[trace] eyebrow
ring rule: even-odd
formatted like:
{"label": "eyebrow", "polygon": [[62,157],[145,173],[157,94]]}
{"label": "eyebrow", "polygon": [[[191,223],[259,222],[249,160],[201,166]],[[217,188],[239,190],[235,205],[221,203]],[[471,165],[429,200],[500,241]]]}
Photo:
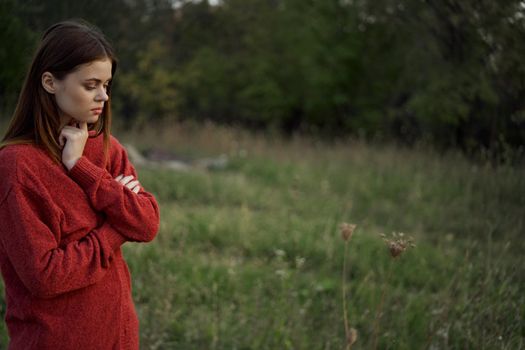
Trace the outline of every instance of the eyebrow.
{"label": "eyebrow", "polygon": [[[91,78],[89,79],[84,80],[86,81],[90,81],[103,82],[99,79],[95,78]],[[108,82],[112,80],[112,78],[111,78],[106,81]]]}

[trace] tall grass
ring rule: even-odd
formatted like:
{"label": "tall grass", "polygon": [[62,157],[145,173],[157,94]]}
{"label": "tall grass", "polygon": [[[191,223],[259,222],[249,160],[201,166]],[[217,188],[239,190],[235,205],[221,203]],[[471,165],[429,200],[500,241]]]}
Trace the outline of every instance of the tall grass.
{"label": "tall grass", "polygon": [[[525,244],[525,180],[522,169],[467,161],[459,154],[438,154],[427,149],[410,150],[390,145],[372,145],[352,140],[330,144],[299,137],[286,140],[277,135],[253,134],[236,129],[206,125],[176,124],[115,133],[122,142],[129,142],[146,152],[157,147],[185,159],[226,154],[230,160],[227,169],[207,172],[200,170],[182,173],[139,167],[141,185],[156,195],[161,207],[161,227],[157,239],[149,244],[125,244],[123,249],[132,273],[133,293],[141,324],[141,348],[146,349],[343,349],[346,345],[344,312],[360,336],[352,349],[370,349],[376,340],[378,349],[525,349],[525,269],[521,263]],[[409,250],[395,264],[379,234],[396,231],[415,237],[417,248]],[[340,237],[339,224],[350,221],[359,227],[348,246],[348,269],[345,285],[347,303],[344,311],[341,283],[345,243]],[[376,312],[383,296],[379,333],[374,337]]]}

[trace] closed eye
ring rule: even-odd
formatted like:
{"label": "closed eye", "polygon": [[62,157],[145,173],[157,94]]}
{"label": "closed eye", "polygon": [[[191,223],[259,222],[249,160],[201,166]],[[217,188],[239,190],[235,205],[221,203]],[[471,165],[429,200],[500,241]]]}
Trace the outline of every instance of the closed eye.
{"label": "closed eye", "polygon": [[[96,86],[85,86],[86,90],[92,90],[96,89]],[[105,90],[107,90],[109,86],[109,84],[106,84],[103,86]]]}

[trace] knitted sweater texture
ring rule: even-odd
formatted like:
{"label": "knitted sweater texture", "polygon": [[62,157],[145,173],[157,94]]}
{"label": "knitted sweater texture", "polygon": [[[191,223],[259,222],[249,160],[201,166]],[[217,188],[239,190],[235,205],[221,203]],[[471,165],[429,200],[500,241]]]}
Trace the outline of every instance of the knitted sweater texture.
{"label": "knitted sweater texture", "polygon": [[154,239],[158,231],[160,218],[158,205],[153,195],[142,189],[135,193],[114,179],[120,174],[138,176],[121,144],[112,135],[108,162],[104,167],[103,134],[95,137],[91,130],[83,155],[69,172],[63,165],[56,164],[42,148],[32,145],[11,145],[0,150],[0,266],[5,288],[6,311],[5,316],[10,341],[9,349],[99,350],[110,349],[139,349],[139,323],[132,297],[130,273],[120,247],[126,242],[148,242]]}

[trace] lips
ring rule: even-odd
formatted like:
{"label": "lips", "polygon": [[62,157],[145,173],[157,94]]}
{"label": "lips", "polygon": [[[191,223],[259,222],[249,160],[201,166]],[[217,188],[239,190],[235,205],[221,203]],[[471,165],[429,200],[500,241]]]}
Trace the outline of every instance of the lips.
{"label": "lips", "polygon": [[96,115],[98,115],[102,113],[102,108],[94,108],[90,110],[92,111],[92,113]]}

